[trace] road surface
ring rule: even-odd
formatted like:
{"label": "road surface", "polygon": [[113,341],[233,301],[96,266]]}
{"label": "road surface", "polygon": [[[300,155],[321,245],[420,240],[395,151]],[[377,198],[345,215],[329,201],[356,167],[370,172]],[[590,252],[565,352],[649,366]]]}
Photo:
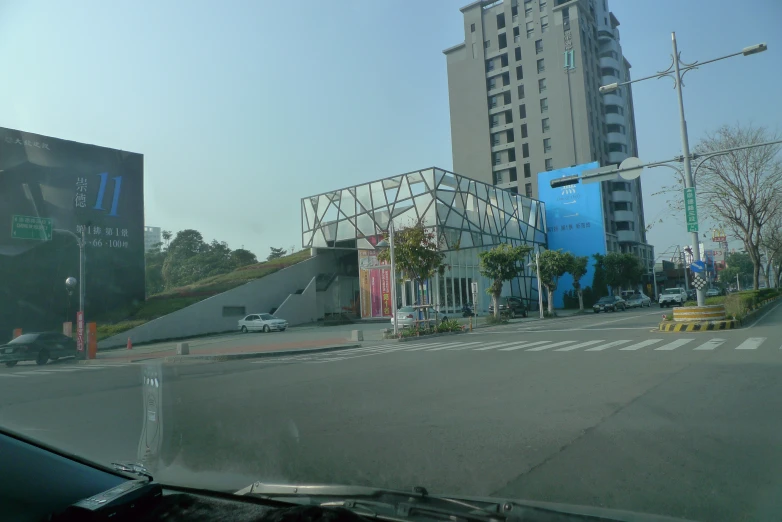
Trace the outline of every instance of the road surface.
{"label": "road surface", "polygon": [[[751,327],[733,331],[674,334],[653,332],[662,312],[657,308],[541,321],[527,321],[467,334],[404,343],[372,342],[353,350],[268,359],[194,364],[127,363],[89,366],[72,364],[24,365],[0,370],[0,424],[100,462],[136,460],[146,452],[159,480],[227,490],[237,489],[254,480],[356,484],[407,489],[417,484],[439,493],[487,495],[604,506],[702,520],[778,520],[782,511],[782,433],[778,412],[782,411],[782,305],[777,305]],[[156,447],[155,428],[163,434],[163,446]]]}

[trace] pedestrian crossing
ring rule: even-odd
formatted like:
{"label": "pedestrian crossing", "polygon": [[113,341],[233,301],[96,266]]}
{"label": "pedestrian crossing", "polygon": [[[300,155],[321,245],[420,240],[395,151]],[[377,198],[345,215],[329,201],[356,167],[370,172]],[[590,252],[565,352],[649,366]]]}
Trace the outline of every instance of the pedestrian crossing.
{"label": "pedestrian crossing", "polygon": [[647,351],[652,352],[695,351],[713,351],[719,349],[746,350],[759,350],[763,348],[774,348],[782,355],[781,347],[772,346],[774,342],[762,337],[755,337],[730,341],[723,338],[705,338],[696,336],[688,338],[662,337],[642,340],[634,339],[604,340],[599,339],[586,341],[576,340],[551,340],[479,341],[428,341],[396,342],[337,351],[272,357],[250,361],[251,364],[294,363],[322,364],[398,352],[486,352],[493,351],[498,353],[551,352],[587,352],[628,351],[632,352]]}
{"label": "pedestrian crossing", "polygon": [[49,377],[60,374],[65,375],[69,375],[99,372],[105,370],[130,366],[136,366],[139,364],[133,363],[118,363],[119,364],[89,365],[56,366],[54,365],[39,366],[33,365],[20,365],[16,367],[0,370],[0,382],[37,377]]}

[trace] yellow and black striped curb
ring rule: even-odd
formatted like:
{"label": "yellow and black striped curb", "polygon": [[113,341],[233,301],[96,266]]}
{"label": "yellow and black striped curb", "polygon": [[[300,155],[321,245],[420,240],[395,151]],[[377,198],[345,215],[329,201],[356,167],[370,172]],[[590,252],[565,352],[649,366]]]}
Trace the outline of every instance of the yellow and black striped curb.
{"label": "yellow and black striped curb", "polygon": [[692,322],[681,323],[669,322],[660,323],[659,328],[660,332],[689,332],[710,331],[734,329],[740,327],[740,322],[735,320],[726,320],[722,321],[714,321]]}

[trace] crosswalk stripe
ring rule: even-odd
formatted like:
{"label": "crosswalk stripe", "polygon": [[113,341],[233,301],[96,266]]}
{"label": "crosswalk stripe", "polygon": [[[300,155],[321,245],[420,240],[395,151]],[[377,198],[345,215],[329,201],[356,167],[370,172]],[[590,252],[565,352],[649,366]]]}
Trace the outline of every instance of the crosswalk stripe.
{"label": "crosswalk stripe", "polygon": [[723,344],[727,340],[715,338],[710,340],[703,344],[693,349],[695,350],[713,350]]}
{"label": "crosswalk stripe", "polygon": [[17,375],[42,375],[54,372],[50,372],[41,370],[36,370],[34,371],[30,371],[16,372]]}
{"label": "crosswalk stripe", "polygon": [[401,347],[400,350],[412,350],[416,348],[427,347],[437,346],[442,344],[442,342],[428,342],[424,343],[417,342],[413,343],[410,343]]}
{"label": "crosswalk stripe", "polygon": [[59,368],[57,369],[48,369],[44,371],[50,373],[71,372],[78,371],[84,369],[82,368]]}
{"label": "crosswalk stripe", "polygon": [[[458,351],[473,348],[475,344],[479,344],[485,346],[486,346],[486,343],[482,342],[478,342],[476,343],[465,343],[464,345],[451,348],[449,348],[449,350],[454,351]],[[496,342],[494,343],[488,343],[492,345],[500,344]]]}
{"label": "crosswalk stripe", "polygon": [[756,349],[767,339],[764,337],[759,337],[757,338],[749,338],[743,342],[743,343],[736,347],[736,350]]}
{"label": "crosswalk stripe", "polygon": [[689,343],[696,340],[692,338],[690,339],[680,339],[659,347],[654,350],[673,350],[679,347]]}
{"label": "crosswalk stripe", "polygon": [[525,351],[541,351],[560,346],[562,346],[576,342],[576,341],[572,340],[570,341],[564,341],[537,347],[528,349]]}
{"label": "crosswalk stripe", "polygon": [[518,345],[519,344],[525,344],[529,341],[515,341],[511,342],[503,342],[499,344],[491,346],[486,346],[479,348],[474,348],[474,351],[482,351],[495,349]]}
{"label": "crosswalk stripe", "polygon": [[494,341],[496,342],[484,343],[479,343],[481,344],[481,348],[468,347],[471,349],[476,350],[489,350],[495,348],[497,348],[506,344],[505,342],[501,341]]}
{"label": "crosswalk stripe", "polygon": [[602,351],[612,347],[631,342],[631,340],[620,340],[616,341],[610,342],[603,345],[592,347],[584,351]]}
{"label": "crosswalk stripe", "polygon": [[637,350],[663,341],[663,339],[651,339],[647,340],[625,347],[619,349],[621,350]]}
{"label": "crosswalk stripe", "polygon": [[589,341],[570,346],[559,348],[553,351],[570,351],[585,347],[594,345],[605,341],[601,340],[592,340],[594,341]]}
{"label": "crosswalk stripe", "polygon": [[436,347],[438,347],[446,345],[454,344],[456,343],[434,343],[436,344],[426,345],[422,346],[420,345],[417,347],[406,351],[410,352],[415,351],[427,350]]}
{"label": "crosswalk stripe", "polygon": [[0,373],[0,377],[23,378],[21,377],[23,376],[17,375],[14,372],[13,374],[9,373]]}
{"label": "crosswalk stripe", "polygon": [[538,342],[534,342],[530,343],[528,342],[524,342],[517,346],[511,346],[504,348],[499,349],[499,351],[513,351],[534,346],[545,344],[549,343],[551,341],[540,341]]}
{"label": "crosswalk stripe", "polygon": [[480,344],[482,343],[475,341],[477,342],[463,343],[464,342],[446,344],[446,345],[438,347],[431,348],[427,351],[437,351],[456,348],[463,346]]}

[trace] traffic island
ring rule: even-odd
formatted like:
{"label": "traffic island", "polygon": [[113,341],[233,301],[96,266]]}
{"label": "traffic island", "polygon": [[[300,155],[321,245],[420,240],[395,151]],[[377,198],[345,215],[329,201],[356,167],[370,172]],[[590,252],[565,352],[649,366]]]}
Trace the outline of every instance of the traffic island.
{"label": "traffic island", "polygon": [[692,332],[734,329],[740,326],[740,322],[733,319],[728,319],[725,307],[722,303],[717,305],[681,307],[673,309],[672,321],[667,320],[660,323],[659,330],[663,332]]}

